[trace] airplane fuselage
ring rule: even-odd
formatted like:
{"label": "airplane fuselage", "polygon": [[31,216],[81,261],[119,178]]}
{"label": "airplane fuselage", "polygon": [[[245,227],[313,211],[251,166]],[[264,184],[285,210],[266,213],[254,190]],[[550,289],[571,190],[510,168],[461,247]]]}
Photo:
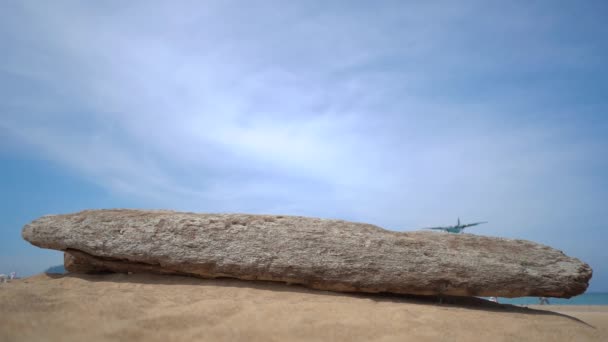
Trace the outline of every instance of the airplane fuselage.
{"label": "airplane fuselage", "polygon": [[461,233],[464,229],[464,227],[456,226],[452,227],[448,227],[444,230],[447,232],[450,233],[457,233],[455,234]]}

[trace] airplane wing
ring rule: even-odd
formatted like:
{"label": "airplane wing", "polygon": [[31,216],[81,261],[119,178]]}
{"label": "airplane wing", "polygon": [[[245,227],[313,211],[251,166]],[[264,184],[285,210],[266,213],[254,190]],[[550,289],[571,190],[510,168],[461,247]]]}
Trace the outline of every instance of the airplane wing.
{"label": "airplane wing", "polygon": [[438,230],[446,230],[449,228],[447,227],[429,227],[427,228],[420,228],[423,229]]}
{"label": "airplane wing", "polygon": [[460,226],[463,228],[474,226],[481,224],[487,223],[487,221],[481,221],[483,222],[478,222],[467,224]]}

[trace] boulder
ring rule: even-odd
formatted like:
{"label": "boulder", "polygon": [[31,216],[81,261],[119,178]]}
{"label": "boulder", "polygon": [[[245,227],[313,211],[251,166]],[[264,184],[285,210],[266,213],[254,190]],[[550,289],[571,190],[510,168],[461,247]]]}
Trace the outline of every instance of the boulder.
{"label": "boulder", "polygon": [[23,238],[36,246],[65,251],[65,268],[73,272],[147,272],[196,276],[206,278],[226,277],[250,280],[263,280],[299,284],[316,289],[347,292],[388,292],[401,294],[510,297],[537,296],[568,298],[586,291],[592,271],[588,265],[555,249],[532,242],[466,234],[451,234],[422,231],[414,232],[389,231],[373,225],[336,220],[291,216],[234,214],[200,214],[165,211],[117,210],[89,210],[73,214],[44,216],[25,226],[22,233]]}

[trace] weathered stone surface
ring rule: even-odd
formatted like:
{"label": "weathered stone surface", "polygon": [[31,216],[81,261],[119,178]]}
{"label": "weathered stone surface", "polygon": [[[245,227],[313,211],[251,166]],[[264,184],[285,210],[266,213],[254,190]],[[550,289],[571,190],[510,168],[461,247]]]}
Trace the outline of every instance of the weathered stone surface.
{"label": "weathered stone surface", "polygon": [[496,238],[464,234],[451,234],[428,232],[392,232],[372,225],[335,220],[286,216],[234,214],[200,214],[165,211],[111,210],[93,210],[73,214],[42,217],[25,226],[22,233],[24,239],[37,246],[66,251],[66,269],[73,272],[92,272],[105,270],[116,272],[148,272],[206,277],[228,277],[251,280],[259,279],[305,285],[312,288],[337,291],[386,292],[431,295],[439,294],[462,296],[499,296],[504,297],[533,296],[570,297],[584,292],[593,272],[588,265],[555,249],[527,241]]}

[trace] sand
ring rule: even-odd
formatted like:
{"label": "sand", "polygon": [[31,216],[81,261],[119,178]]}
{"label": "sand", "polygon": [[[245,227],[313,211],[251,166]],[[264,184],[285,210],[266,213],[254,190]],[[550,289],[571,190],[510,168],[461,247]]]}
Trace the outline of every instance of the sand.
{"label": "sand", "polygon": [[173,276],[123,274],[58,276],[42,274],[0,285],[0,341],[300,341],[439,341],[608,341],[608,306],[548,306],[528,308],[496,304],[472,298],[459,299],[447,298],[448,303],[439,304],[436,298],[378,295],[352,295],[310,290],[301,287],[279,284],[222,279],[210,280]]}

